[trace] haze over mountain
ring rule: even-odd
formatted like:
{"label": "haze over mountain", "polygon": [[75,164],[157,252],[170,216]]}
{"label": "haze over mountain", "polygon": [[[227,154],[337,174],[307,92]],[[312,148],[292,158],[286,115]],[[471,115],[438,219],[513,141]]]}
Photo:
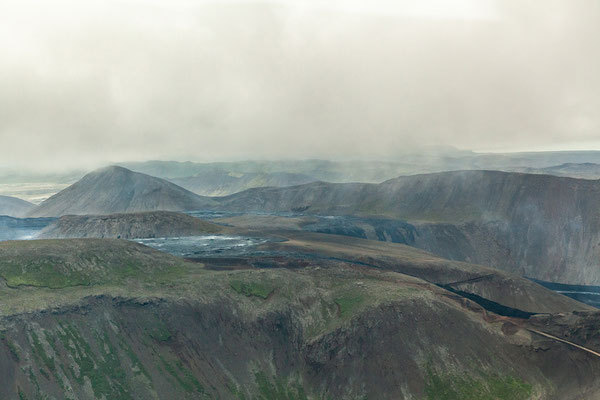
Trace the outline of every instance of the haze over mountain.
{"label": "haze over mountain", "polygon": [[[428,147],[420,151],[405,151],[388,160],[359,159],[351,161],[338,161],[311,159],[307,160],[267,161],[263,160],[207,163],[167,161],[126,162],[117,164],[131,170],[166,179],[200,195],[211,196],[224,196],[255,187],[274,186],[283,187],[316,181],[339,182],[360,182],[377,183],[400,176],[454,170],[490,169],[507,171],[546,174],[591,179],[599,178],[600,153],[592,151],[563,152],[511,153],[500,154],[480,153],[444,147]],[[38,204],[80,179],[85,173],[80,170],[67,170],[60,173],[48,173],[30,168],[25,170],[0,169],[0,194],[24,199]]]}
{"label": "haze over mountain", "polygon": [[8,216],[19,217],[24,215],[35,206],[33,204],[21,199],[13,197],[0,195],[0,215],[4,215]]}
{"label": "haze over mountain", "polygon": [[[194,176],[202,177],[210,191],[216,184],[211,181],[222,180],[222,187],[228,188],[235,177],[263,175],[265,181],[273,174],[290,174],[308,177],[313,180],[339,183],[352,182],[378,183],[404,175],[409,175],[457,170],[501,170],[511,172],[525,172],[549,174],[562,176],[581,177],[588,169],[592,175],[593,166],[600,162],[600,151],[573,151],[522,153],[481,153],[444,147],[428,147],[418,151],[400,151],[396,157],[383,160],[368,159],[342,160],[309,159],[305,160],[254,160],[230,162],[215,162],[211,163],[163,161],[129,162],[118,164],[129,169],[170,180],[176,183],[184,183],[188,179],[194,182]],[[228,190],[232,192],[245,186],[238,183]],[[280,186],[279,184],[271,185],[265,184],[261,186]],[[202,183],[198,182],[197,186],[202,187]],[[288,183],[284,181],[281,186]]]}
{"label": "haze over mountain", "polygon": [[520,168],[521,172],[553,175],[595,180],[600,179],[600,164],[587,162],[585,163],[568,163],[542,168]]}
{"label": "haze over mountain", "polygon": [[[590,284],[600,284],[600,271],[598,267],[600,232],[600,181],[585,180],[542,175],[488,171],[458,171],[396,178],[380,184],[333,184],[320,182],[287,188],[268,188],[254,189],[219,199],[219,207],[233,211],[292,212],[325,215],[351,215],[408,221],[412,226],[406,227],[401,224],[387,223],[388,233],[380,237],[390,241],[395,231],[409,244],[423,248],[442,256],[506,269],[522,275],[555,282]],[[385,230],[385,223],[378,221],[376,228]]]}
{"label": "haze over mountain", "polygon": [[192,210],[204,208],[214,203],[211,199],[199,196],[172,183],[162,179],[139,173],[133,172],[121,167],[113,166],[100,169],[85,175],[82,179],[43,202],[28,213],[29,217],[58,216],[70,214],[105,214],[161,210],[170,211]]}
{"label": "haze over mountain", "polygon": [[221,196],[233,194],[250,188],[263,187],[284,187],[307,183],[316,181],[317,180],[307,175],[283,172],[265,173],[241,173],[221,171],[209,171],[188,177],[170,179],[170,181],[178,185],[199,195],[212,196]]}

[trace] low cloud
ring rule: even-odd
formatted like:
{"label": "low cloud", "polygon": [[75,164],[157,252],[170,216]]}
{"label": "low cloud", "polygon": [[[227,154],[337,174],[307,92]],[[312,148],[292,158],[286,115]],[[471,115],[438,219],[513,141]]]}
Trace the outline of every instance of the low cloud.
{"label": "low cloud", "polygon": [[390,157],[411,146],[446,145],[488,151],[600,148],[598,129],[600,125],[600,57],[598,48],[600,5],[586,1],[462,1],[452,9],[440,1],[402,2],[332,2],[326,7],[312,1],[226,2],[159,1],[57,2],[10,0],[0,3],[0,155],[3,164],[55,168],[59,166],[89,167],[111,161],[158,158],[203,160],[256,158],[357,157]]}

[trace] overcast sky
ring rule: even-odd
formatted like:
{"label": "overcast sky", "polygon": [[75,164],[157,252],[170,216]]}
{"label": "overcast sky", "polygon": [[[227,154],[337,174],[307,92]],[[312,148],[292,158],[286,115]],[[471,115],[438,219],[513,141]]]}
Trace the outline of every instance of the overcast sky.
{"label": "overcast sky", "polygon": [[481,151],[600,149],[600,2],[595,0],[504,0],[375,0],[186,1],[180,0],[66,1],[0,0],[0,166],[92,166],[109,161],[156,159],[189,159],[203,161],[223,159],[288,158],[392,157],[409,146],[448,145]]}

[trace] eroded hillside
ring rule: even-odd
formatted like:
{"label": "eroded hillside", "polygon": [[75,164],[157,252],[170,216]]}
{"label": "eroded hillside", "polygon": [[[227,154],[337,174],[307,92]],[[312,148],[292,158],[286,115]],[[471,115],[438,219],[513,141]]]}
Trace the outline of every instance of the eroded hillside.
{"label": "eroded hillside", "polygon": [[[255,257],[251,260],[235,259],[185,261],[127,241],[98,239],[59,240],[1,243],[0,287],[0,371],[8,384],[0,386],[1,398],[81,398],[141,399],[156,398],[291,399],[438,398],[443,393],[447,398],[552,399],[585,398],[599,393],[600,359],[539,337],[527,330],[528,320],[499,315],[462,296],[430,282],[391,269],[418,272],[441,266],[435,276],[452,266],[455,275],[479,273],[482,268],[458,263],[443,265],[431,255],[397,245],[366,241],[358,242],[344,248],[309,237],[296,237],[273,245],[273,257]],[[528,295],[541,302],[560,295],[533,291]],[[375,254],[382,245],[396,248],[384,257]],[[366,252],[371,264],[351,253],[350,249]],[[555,305],[563,311],[576,303],[566,300]],[[317,258],[300,254],[310,247]],[[15,281],[14,270],[21,267],[22,277]]]}

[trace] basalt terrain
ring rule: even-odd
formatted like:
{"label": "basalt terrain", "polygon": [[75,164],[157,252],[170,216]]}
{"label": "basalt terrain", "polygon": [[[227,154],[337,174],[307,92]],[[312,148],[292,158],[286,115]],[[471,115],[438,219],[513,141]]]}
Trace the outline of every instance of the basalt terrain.
{"label": "basalt terrain", "polygon": [[[581,399],[594,398],[600,394],[600,358],[589,352],[599,341],[598,330],[578,330],[598,318],[598,312],[516,276],[488,268],[445,260],[403,245],[314,233],[275,231],[265,233],[270,240],[246,257],[184,260],[129,241],[110,239],[73,239],[0,242],[0,372],[3,378],[0,398],[13,399],[53,398],[82,399],[213,399]],[[545,331],[568,343],[542,336]]]}
{"label": "basalt terrain", "polygon": [[338,223],[333,220],[319,226],[313,226],[313,230],[398,242],[422,248],[446,258],[493,266],[525,276],[547,281],[591,285],[600,283],[600,269],[597,261],[600,256],[600,181],[532,174],[510,173],[495,171],[458,171],[395,178],[380,184],[335,184],[320,182],[286,188],[260,188],[217,199],[219,208],[234,211],[250,211],[322,216],[353,216],[359,218]]}
{"label": "basalt terrain", "polygon": [[223,227],[179,212],[161,211],[151,211],[147,212],[100,215],[67,215],[61,217],[39,233],[36,237],[40,239],[61,238],[120,238],[124,239],[193,236],[219,233],[224,231]]}

